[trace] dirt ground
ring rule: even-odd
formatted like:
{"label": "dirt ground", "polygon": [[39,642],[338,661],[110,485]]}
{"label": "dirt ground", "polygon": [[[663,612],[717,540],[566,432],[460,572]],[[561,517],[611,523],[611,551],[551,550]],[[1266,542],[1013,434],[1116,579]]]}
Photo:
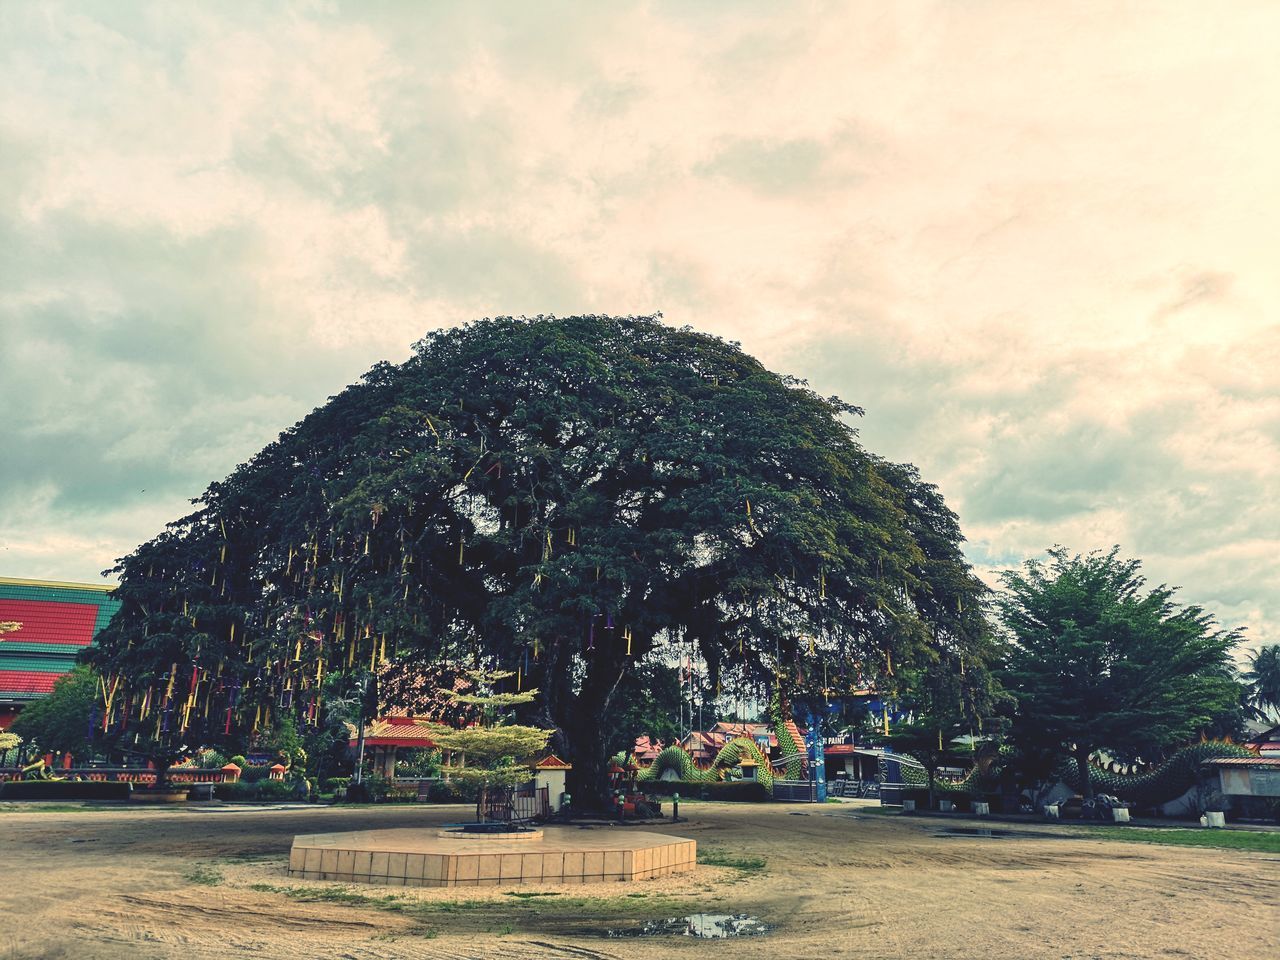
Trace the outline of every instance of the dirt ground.
{"label": "dirt ground", "polygon": [[[633,883],[567,887],[428,890],[292,881],[285,870],[293,834],[436,824],[466,818],[466,808],[399,806],[376,808],[109,810],[32,812],[17,805],[0,815],[0,960],[47,958],[345,958],[367,960],[386,958],[643,958],[738,955],[765,951],[773,958],[1156,958],[1264,958],[1280,956],[1280,860],[1275,855],[1055,837],[1053,827],[1017,828],[1036,835],[997,838],[948,836],[939,820],[873,814],[856,806],[684,804],[689,822],[656,829],[697,839],[700,854],[715,862],[686,877]],[[642,921],[691,913],[748,914],[774,926],[759,937],[712,941],[683,937],[608,937],[607,930],[636,930]]]}

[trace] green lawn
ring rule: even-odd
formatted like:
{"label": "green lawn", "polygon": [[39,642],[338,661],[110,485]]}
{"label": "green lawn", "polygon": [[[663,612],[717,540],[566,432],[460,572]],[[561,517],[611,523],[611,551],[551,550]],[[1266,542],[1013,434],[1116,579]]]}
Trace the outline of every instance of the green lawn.
{"label": "green lawn", "polygon": [[123,805],[111,807],[106,806],[92,807],[80,804],[40,801],[25,802],[21,801],[6,802],[0,802],[0,812],[27,813],[64,813],[87,812],[104,809],[123,808]]}
{"label": "green lawn", "polygon": [[1280,853],[1280,832],[1272,832],[1195,828],[1166,828],[1086,827],[1081,829],[1091,837],[1110,840],[1273,853]]}

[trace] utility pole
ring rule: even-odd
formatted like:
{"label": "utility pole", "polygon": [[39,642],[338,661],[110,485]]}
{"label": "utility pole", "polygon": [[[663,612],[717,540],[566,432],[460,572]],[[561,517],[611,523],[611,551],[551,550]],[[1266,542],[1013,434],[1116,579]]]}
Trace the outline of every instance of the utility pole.
{"label": "utility pole", "polygon": [[368,674],[362,671],[359,683],[359,699],[357,757],[352,783],[361,784],[363,780],[363,765],[365,749],[365,709],[368,679]]}

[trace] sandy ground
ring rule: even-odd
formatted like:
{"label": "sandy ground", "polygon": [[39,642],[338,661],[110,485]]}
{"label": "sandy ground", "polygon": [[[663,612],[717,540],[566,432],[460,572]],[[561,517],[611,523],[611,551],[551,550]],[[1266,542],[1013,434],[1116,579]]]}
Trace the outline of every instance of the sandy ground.
{"label": "sandy ground", "polygon": [[[702,865],[694,875],[647,882],[538,889],[553,896],[515,897],[530,889],[411,890],[291,881],[284,870],[291,838],[296,833],[433,825],[466,817],[465,808],[430,807],[180,810],[123,809],[54,812],[0,811],[0,960],[44,958],[350,958],[588,958],[730,957],[765,952],[772,958],[1280,958],[1280,858],[1273,855],[1053,837],[1051,827],[1033,827],[1033,837],[981,838],[945,836],[939,820],[874,815],[852,806],[684,804],[690,822],[657,829],[698,839],[700,852],[722,857],[764,858],[762,870]],[[695,911],[750,914],[775,926],[767,935],[723,941],[603,936],[606,930],[635,928],[641,920]],[[336,891],[374,899],[349,903],[309,899]]]}

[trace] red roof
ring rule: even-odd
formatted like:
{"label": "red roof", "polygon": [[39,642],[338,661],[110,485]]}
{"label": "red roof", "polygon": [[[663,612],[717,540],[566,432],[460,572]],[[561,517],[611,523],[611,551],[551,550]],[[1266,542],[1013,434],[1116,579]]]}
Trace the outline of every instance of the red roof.
{"label": "red roof", "polygon": [[[432,735],[434,724],[426,720],[415,720],[399,717],[381,717],[365,727],[365,746],[400,746],[418,748],[428,748],[434,746]],[[353,725],[348,724],[349,742],[353,748],[357,743],[357,732]]]}
{"label": "red roof", "polygon": [[535,764],[535,769],[544,770],[557,769],[572,770],[572,765],[567,763],[552,753]]}
{"label": "red roof", "polygon": [[686,737],[684,742],[685,748],[689,753],[702,752],[715,752],[725,743],[724,738],[712,732],[695,730],[690,732]]}
{"label": "red roof", "polygon": [[81,603],[67,603],[45,600],[24,600],[0,598],[0,621],[12,621],[21,624],[17,630],[4,635],[4,642],[33,642],[83,647],[91,642],[98,613],[97,607]]}
{"label": "red roof", "polygon": [[636,759],[651,760],[655,759],[662,749],[662,745],[660,741],[653,740],[647,736],[636,737],[633,749]]}
{"label": "red roof", "polygon": [[17,579],[0,577],[0,622],[19,625],[0,635],[0,700],[29,701],[47,695],[58,678],[72,669],[81,650],[90,644],[96,632],[105,627],[121,603],[111,597],[107,586]]}
{"label": "red roof", "polygon": [[15,694],[46,694],[51,693],[55,682],[63,675],[59,673],[12,670],[0,670],[0,691]]}

